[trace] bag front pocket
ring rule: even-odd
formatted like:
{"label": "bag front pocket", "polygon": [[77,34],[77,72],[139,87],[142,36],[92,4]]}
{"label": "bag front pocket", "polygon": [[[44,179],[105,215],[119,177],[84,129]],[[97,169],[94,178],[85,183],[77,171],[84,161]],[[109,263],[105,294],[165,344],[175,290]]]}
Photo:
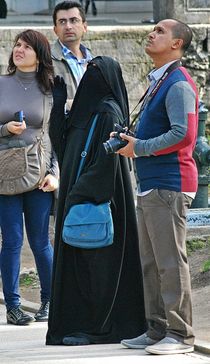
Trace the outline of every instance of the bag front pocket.
{"label": "bag front pocket", "polygon": [[39,183],[44,176],[46,171],[46,165],[42,148],[40,140],[35,143],[25,147],[15,148],[11,148],[6,150],[0,151],[0,194],[7,195],[11,195],[18,194],[33,190],[38,187]]}
{"label": "bag front pocket", "polygon": [[20,147],[22,148],[12,148],[1,151],[0,152],[0,180],[8,180],[21,177],[22,176],[26,173],[27,169],[26,152],[26,148],[24,147]]}

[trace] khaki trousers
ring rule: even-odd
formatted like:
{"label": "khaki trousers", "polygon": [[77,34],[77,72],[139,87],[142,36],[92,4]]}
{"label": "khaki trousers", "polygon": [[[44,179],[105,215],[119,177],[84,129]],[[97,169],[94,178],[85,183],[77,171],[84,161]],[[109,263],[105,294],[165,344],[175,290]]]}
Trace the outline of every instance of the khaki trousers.
{"label": "khaki trousers", "polygon": [[155,190],[142,197],[137,196],[137,213],[139,229],[140,253],[143,275],[146,317],[148,325],[147,335],[154,339],[161,339],[166,336],[173,337],[187,344],[193,345],[194,341],[194,337],[192,327],[192,316],[191,285],[188,261],[187,259],[185,239],[186,239],[186,213],[192,199],[182,193],[165,190]]}

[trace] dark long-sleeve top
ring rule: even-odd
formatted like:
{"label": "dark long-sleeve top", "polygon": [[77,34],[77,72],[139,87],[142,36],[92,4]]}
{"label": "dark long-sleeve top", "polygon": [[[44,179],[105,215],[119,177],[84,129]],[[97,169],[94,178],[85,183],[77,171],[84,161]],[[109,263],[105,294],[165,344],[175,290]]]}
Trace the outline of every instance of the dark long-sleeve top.
{"label": "dark long-sleeve top", "polygon": [[[110,200],[114,194],[115,186],[115,177],[119,157],[115,154],[107,155],[106,154],[103,144],[109,137],[111,131],[113,130],[114,124],[120,122],[119,116],[109,104],[104,102],[101,106],[101,112],[98,113],[98,119],[91,144],[90,152],[87,158],[83,172],[76,183],[74,183],[78,169],[82,151],[84,147],[91,125],[93,118],[82,125],[71,125],[65,136],[66,139],[63,139],[64,131],[67,125],[68,121],[61,117],[61,114],[56,114],[56,110],[52,110],[51,119],[50,134],[53,144],[54,149],[57,154],[60,165],[61,174],[62,194],[67,193],[66,198],[66,202],[67,208],[71,205],[89,200],[95,203],[99,203]],[[59,124],[59,131],[56,124]]]}

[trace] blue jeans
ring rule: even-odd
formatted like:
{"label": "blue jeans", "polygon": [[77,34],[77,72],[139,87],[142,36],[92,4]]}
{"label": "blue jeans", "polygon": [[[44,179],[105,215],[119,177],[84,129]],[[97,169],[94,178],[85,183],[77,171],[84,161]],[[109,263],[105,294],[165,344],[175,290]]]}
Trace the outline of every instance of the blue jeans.
{"label": "blue jeans", "polygon": [[23,215],[24,213],[25,226],[28,240],[34,256],[41,287],[41,301],[48,301],[50,297],[51,278],[53,254],[53,249],[49,239],[49,219],[53,196],[54,195],[37,189],[26,193],[12,196],[0,195],[0,224],[2,235],[2,247],[0,257],[0,262],[4,296],[7,309],[20,306],[19,284],[20,262],[20,258],[23,241]]}

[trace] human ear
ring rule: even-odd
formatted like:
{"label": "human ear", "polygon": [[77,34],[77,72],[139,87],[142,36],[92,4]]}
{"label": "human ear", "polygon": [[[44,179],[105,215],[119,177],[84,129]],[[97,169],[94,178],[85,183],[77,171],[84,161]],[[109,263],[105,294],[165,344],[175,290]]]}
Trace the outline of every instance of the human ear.
{"label": "human ear", "polygon": [[172,48],[173,49],[181,49],[183,45],[183,39],[179,39],[175,38],[177,39],[173,39]]}

